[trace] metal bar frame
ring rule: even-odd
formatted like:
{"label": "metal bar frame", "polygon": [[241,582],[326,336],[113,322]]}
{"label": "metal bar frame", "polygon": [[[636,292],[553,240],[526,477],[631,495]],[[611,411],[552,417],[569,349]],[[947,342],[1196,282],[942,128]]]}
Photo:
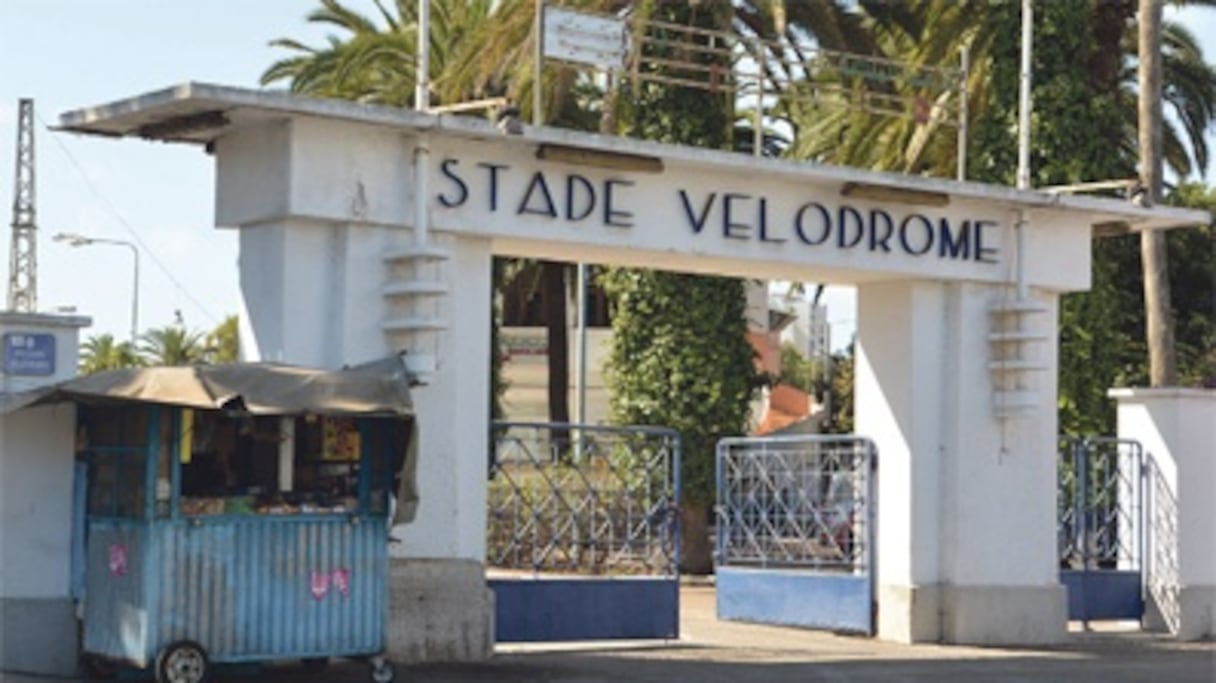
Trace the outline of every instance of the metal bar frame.
{"label": "metal bar frame", "polygon": [[[493,422],[491,438],[494,447],[489,473],[491,489],[487,507],[487,565],[494,567],[530,570],[534,575],[553,570],[612,575],[615,570],[643,568],[648,575],[678,576],[680,556],[678,503],[681,491],[679,432],[657,427],[612,427],[569,423]],[[639,481],[626,481],[637,472],[627,467],[615,467],[610,457],[629,457],[635,451],[643,454]],[[549,437],[556,432],[568,438],[568,460],[562,462]],[[501,477],[502,500],[496,500],[493,481]],[[614,516],[615,506],[624,506],[625,518]],[[642,446],[629,442],[630,438],[643,440]],[[531,488],[521,474],[535,481]],[[584,552],[590,547],[590,566]],[[502,536],[502,548],[495,547]]]}
{"label": "metal bar frame", "polygon": [[[718,494],[718,515],[716,557],[720,565],[822,569],[845,569],[872,574],[875,544],[875,488],[876,448],[870,439],[852,436],[809,435],[804,436],[743,437],[722,439],[717,445],[715,477]],[[800,557],[786,553],[781,557],[771,557],[762,552],[766,534],[776,534],[777,530],[763,512],[759,523],[742,524],[740,531],[750,539],[758,553],[755,557],[740,557],[730,551],[735,517],[746,519],[746,513],[730,509],[728,470],[732,449],[738,447],[758,449],[757,453],[772,458],[774,447],[814,447],[847,446],[851,476],[856,478],[850,485],[864,497],[861,501],[851,500],[850,520],[855,520],[860,506],[860,522],[865,525],[860,553],[854,541],[846,556],[841,557],[839,544],[833,537],[830,548],[839,554],[826,562],[817,557]],[[793,482],[798,506],[806,508],[804,517],[792,516],[807,523],[805,527],[796,525],[794,539],[800,543],[810,543],[809,533],[822,534],[831,531],[820,507],[832,504],[830,490],[835,483],[830,472],[824,499],[806,497],[806,485],[823,486],[825,473],[838,462],[808,470],[803,468],[799,474],[815,477],[813,481],[801,480]],[[759,505],[776,501],[787,513],[793,512],[780,499],[773,473],[762,469],[756,475],[773,490],[761,493]],[[834,455],[814,452],[812,458],[823,460]],[[754,492],[749,502],[757,503]]]}

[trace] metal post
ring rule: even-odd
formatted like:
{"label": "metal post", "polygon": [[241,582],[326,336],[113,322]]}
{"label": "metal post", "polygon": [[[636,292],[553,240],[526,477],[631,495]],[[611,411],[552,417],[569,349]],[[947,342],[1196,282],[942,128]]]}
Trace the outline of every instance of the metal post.
{"label": "metal post", "polygon": [[1089,509],[1088,500],[1089,494],[1088,477],[1088,457],[1090,450],[1090,443],[1082,438],[1076,445],[1077,509],[1079,513],[1077,525],[1080,545],[1081,563],[1080,593],[1081,611],[1081,618],[1084,630],[1089,631],[1089,610],[1086,602],[1087,594],[1087,576],[1090,566],[1090,558],[1088,532],[1088,521]]}
{"label": "metal post", "polygon": [[[416,245],[420,247],[427,245],[429,231],[427,207],[429,160],[429,142],[424,134],[420,134],[416,142],[414,158],[415,183],[414,204],[414,235]],[[430,0],[418,0],[417,68],[415,76],[415,109],[420,112],[426,112],[430,106],[429,87],[429,68]]]}
{"label": "metal post", "polygon": [[429,106],[429,78],[430,48],[429,42],[430,28],[430,0],[418,0],[417,67],[415,77],[415,97],[414,108],[419,111],[426,111]]}
{"label": "metal post", "polygon": [[138,337],[138,312],[140,281],[140,262],[138,250],[133,243],[123,243],[131,250],[133,257],[133,287],[131,317],[131,344],[134,346]]}
{"label": "metal post", "polygon": [[957,151],[957,178],[961,181],[966,180],[967,146],[969,127],[968,83],[969,79],[969,46],[964,45],[960,51],[959,113]]}
{"label": "metal post", "polygon": [[[588,298],[587,265],[581,262],[577,264],[576,287],[579,298],[577,309],[576,385],[576,413],[575,422],[581,426],[587,423],[586,407],[588,350],[587,337],[588,316],[587,311]],[[581,437],[578,441],[581,446]]]}
{"label": "metal post", "polygon": [[138,311],[140,284],[140,260],[137,246],[133,243],[123,240],[104,238],[95,238],[73,233],[58,233],[52,239],[57,242],[67,242],[69,246],[76,247],[95,245],[105,245],[122,246],[130,249],[133,257],[133,288],[131,309],[130,334],[131,343],[133,347],[138,338]]}
{"label": "metal post", "polygon": [[540,126],[544,123],[542,110],[543,104],[541,85],[543,74],[543,34],[544,6],[545,0],[535,0],[534,26],[533,30],[534,38],[534,72],[533,95],[533,112],[532,120],[534,126]]}
{"label": "metal post", "polygon": [[763,113],[762,109],[765,89],[764,85],[766,60],[763,45],[758,42],[754,43],[758,46],[756,58],[757,64],[757,95],[753,123],[753,153],[755,157],[763,157],[763,136],[762,125]]}
{"label": "metal post", "polygon": [[[1022,0],[1021,53],[1019,83],[1018,161],[1016,182],[1018,190],[1030,189],[1030,125],[1032,104],[1031,99],[1033,28],[1033,11],[1032,0]],[[1028,296],[1028,287],[1025,278],[1025,210],[1019,209],[1017,222],[1015,226],[1016,240],[1016,290],[1019,301]]]}

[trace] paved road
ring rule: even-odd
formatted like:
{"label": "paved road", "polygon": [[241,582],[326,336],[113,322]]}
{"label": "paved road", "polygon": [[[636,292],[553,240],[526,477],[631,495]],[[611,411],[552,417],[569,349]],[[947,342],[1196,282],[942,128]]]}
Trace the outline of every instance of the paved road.
{"label": "paved road", "polygon": [[[474,665],[434,665],[399,668],[397,680],[403,683],[599,683],[626,681],[662,683],[803,683],[843,681],[866,683],[937,683],[953,681],[972,683],[1216,683],[1216,642],[1180,644],[1161,637],[1137,633],[1074,634],[1066,645],[1052,648],[1018,649],[899,645],[862,638],[721,622],[714,618],[712,588],[685,588],[682,596],[682,640],[668,643],[636,643],[569,646],[506,646],[492,661]],[[256,676],[230,676],[220,683],[363,683],[368,680],[365,666],[343,662],[320,674],[308,674],[296,667],[268,668]],[[9,676],[4,683],[48,683],[48,679]]]}

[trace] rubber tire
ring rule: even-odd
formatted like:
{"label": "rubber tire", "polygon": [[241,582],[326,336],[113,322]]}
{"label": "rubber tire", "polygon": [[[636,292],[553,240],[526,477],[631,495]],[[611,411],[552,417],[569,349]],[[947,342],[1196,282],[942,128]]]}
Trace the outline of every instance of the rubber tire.
{"label": "rubber tire", "polygon": [[[161,650],[156,658],[155,667],[155,677],[157,683],[206,683],[210,675],[210,663],[205,650],[198,643],[183,640],[172,643]],[[169,668],[174,659],[174,655],[183,650],[193,650],[198,654],[201,671],[197,678],[190,681],[186,681],[173,677]]]}
{"label": "rubber tire", "polygon": [[382,660],[378,663],[374,661],[369,664],[369,670],[370,680],[374,683],[392,683],[395,678],[395,670],[392,664],[387,660]]}

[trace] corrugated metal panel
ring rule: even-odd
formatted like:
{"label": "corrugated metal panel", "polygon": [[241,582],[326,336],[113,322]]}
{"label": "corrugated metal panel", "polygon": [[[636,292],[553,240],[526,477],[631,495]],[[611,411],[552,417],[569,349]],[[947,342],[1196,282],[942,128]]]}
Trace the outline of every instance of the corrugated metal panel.
{"label": "corrugated metal panel", "polygon": [[89,524],[89,540],[87,549],[86,576],[85,625],[83,647],[85,651],[146,666],[150,648],[148,642],[149,629],[144,571],[147,548],[148,528],[138,522],[94,521]]}
{"label": "corrugated metal panel", "polygon": [[228,661],[374,653],[383,650],[386,609],[387,536],[383,520],[363,520],[354,525],[347,519],[283,518],[277,519],[255,518],[214,523],[174,525],[161,537],[164,543],[158,602],[158,640],[162,645],[182,638],[199,642],[215,661]]}
{"label": "corrugated metal panel", "polygon": [[[384,520],[337,518],[252,517],[155,524],[151,529],[127,529],[139,533],[120,537],[101,534],[90,536],[90,575],[86,647],[90,652],[125,657],[144,664],[135,654],[151,659],[159,648],[182,638],[200,643],[216,662],[378,653],[383,650],[387,604],[387,534]],[[138,571],[132,560],[123,582],[97,580],[109,576],[106,547],[117,539],[134,549],[144,532],[151,531],[148,543],[149,572]],[[149,614],[142,605],[156,606]]]}

